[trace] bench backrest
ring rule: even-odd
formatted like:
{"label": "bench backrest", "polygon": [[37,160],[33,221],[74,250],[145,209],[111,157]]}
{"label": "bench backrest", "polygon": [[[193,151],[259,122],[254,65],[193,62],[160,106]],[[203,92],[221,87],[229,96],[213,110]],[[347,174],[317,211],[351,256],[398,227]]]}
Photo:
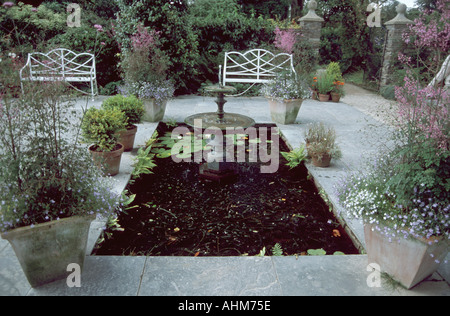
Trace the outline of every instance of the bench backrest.
{"label": "bench backrest", "polygon": [[89,53],[76,53],[70,50],[62,48],[58,48],[46,53],[37,52],[28,54],[27,62],[20,72],[22,80],[24,78],[22,72],[27,69],[29,73],[28,73],[27,78],[36,79],[43,76],[48,77],[63,78],[67,77],[76,78],[95,78],[96,74],[94,55]]}
{"label": "bench backrest", "polygon": [[287,53],[273,54],[272,52],[262,49],[255,49],[242,53],[234,51],[225,53],[223,76],[223,86],[230,82],[249,83],[264,83],[270,81],[275,75],[281,71],[290,71],[295,74],[295,70],[293,64],[293,56]]}

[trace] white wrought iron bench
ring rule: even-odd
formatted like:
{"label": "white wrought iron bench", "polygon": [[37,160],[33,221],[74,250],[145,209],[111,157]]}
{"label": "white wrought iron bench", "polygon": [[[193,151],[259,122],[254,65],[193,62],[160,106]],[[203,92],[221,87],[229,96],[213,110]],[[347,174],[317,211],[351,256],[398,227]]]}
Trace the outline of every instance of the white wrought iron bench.
{"label": "white wrought iron bench", "polygon": [[20,71],[21,87],[23,93],[23,81],[64,81],[68,83],[76,90],[86,94],[89,94],[72,85],[70,82],[89,82],[92,98],[98,94],[98,90],[96,76],[96,68],[94,55],[90,53],[76,53],[70,50],[62,48],[56,48],[47,53],[34,52],[29,54],[25,65]]}
{"label": "white wrought iron bench", "polygon": [[243,94],[256,84],[261,83],[266,83],[275,77],[278,72],[285,71],[289,71],[296,76],[296,72],[294,68],[293,57],[291,54],[283,53],[276,54],[264,49],[253,49],[242,53],[235,51],[225,53],[223,71],[221,65],[219,71],[219,84],[225,85],[228,83],[249,83],[253,84],[249,88],[239,95]]}

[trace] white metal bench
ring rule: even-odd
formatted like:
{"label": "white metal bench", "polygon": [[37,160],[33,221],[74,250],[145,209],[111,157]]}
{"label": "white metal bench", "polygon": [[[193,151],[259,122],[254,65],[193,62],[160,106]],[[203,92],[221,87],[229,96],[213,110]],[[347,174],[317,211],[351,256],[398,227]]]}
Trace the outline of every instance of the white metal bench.
{"label": "white metal bench", "polygon": [[[23,93],[23,81],[56,81],[75,82],[89,82],[91,91],[90,93],[93,97],[98,94],[98,90],[96,76],[96,68],[94,55],[89,53],[76,53],[70,50],[62,48],[54,49],[47,53],[34,52],[29,54],[25,65],[20,71],[21,87]],[[85,92],[77,88],[72,85],[73,88],[83,93]]]}
{"label": "white metal bench", "polygon": [[291,54],[283,53],[276,54],[264,49],[253,49],[243,53],[235,51],[225,53],[223,72],[222,71],[222,66],[220,66],[219,75],[219,83],[225,85],[228,83],[253,83],[246,91],[240,94],[247,92],[253,85],[260,83],[265,83],[271,80],[281,71],[291,71],[296,77],[293,61],[293,57]]}

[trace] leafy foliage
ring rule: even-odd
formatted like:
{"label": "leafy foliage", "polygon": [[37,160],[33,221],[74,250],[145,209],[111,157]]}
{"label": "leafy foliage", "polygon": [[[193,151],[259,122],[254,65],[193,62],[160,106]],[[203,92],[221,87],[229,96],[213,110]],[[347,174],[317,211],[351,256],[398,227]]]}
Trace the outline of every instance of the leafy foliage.
{"label": "leafy foliage", "polygon": [[236,0],[196,0],[189,10],[189,20],[197,36],[198,46],[202,48],[199,52],[199,57],[197,61],[199,74],[196,80],[201,83],[206,81],[217,82],[217,77],[219,65],[223,63],[224,51],[243,51],[253,48],[263,48],[273,41],[273,26],[269,21],[265,20],[261,17],[249,16],[241,11]]}
{"label": "leafy foliage", "polygon": [[12,47],[24,57],[26,53],[30,52],[40,46],[41,43],[48,40],[63,30],[66,22],[66,15],[55,12],[47,8],[45,4],[40,5],[38,9],[34,8],[30,5],[26,5],[20,2],[18,4],[11,7],[0,6],[0,51],[8,50]]}
{"label": "leafy foliage", "polygon": [[121,130],[125,129],[127,120],[125,114],[120,109],[114,108],[103,109],[91,108],[86,111],[81,125],[82,135],[85,141],[95,143],[97,151],[112,151],[117,144],[118,137],[117,132]]}
{"label": "leafy foliage", "polygon": [[187,2],[182,0],[169,2],[164,0],[141,0],[137,1],[123,0],[114,0],[119,8],[118,16],[120,17],[115,26],[115,34],[122,52],[125,56],[131,45],[130,37],[137,32],[137,25],[142,23],[144,27],[149,27],[159,33],[161,44],[161,49],[169,58],[167,65],[168,67],[168,77],[173,80],[178,93],[183,93],[198,88],[196,83],[190,79],[195,77],[197,67],[195,65],[198,54],[198,42],[186,14],[187,8]]}
{"label": "leafy foliage", "polygon": [[131,95],[127,97],[119,94],[109,98],[102,102],[102,108],[117,108],[121,110],[126,115],[128,125],[136,124],[140,123],[142,117],[144,113],[143,102],[135,97],[136,96]]}
{"label": "leafy foliage", "polygon": [[307,158],[307,154],[305,151],[305,145],[303,144],[297,149],[295,149],[289,152],[281,152],[281,154],[288,162],[286,165],[290,167],[292,169],[296,167],[303,162]]}

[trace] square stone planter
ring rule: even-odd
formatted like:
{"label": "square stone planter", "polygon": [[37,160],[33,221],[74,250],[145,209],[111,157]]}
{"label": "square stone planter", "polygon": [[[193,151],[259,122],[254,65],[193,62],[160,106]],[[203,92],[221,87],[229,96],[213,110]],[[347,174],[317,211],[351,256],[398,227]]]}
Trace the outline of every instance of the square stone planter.
{"label": "square stone planter", "polygon": [[69,264],[77,264],[80,268],[81,272],[86,254],[86,249],[90,225],[96,216],[73,216],[67,218],[34,225],[34,226],[19,227],[1,234],[1,237],[9,241],[31,286],[36,287],[61,279],[67,278],[70,273],[67,269]]}
{"label": "square stone planter", "polygon": [[412,238],[391,238],[391,242],[385,235],[375,229],[373,225],[365,224],[364,227],[366,247],[369,263],[375,263],[380,266],[381,272],[385,272],[408,289],[413,287],[420,282],[435,272],[448,253],[448,243],[446,239],[442,239],[437,242],[432,237],[428,240],[424,240]]}
{"label": "square stone planter", "polygon": [[158,122],[162,120],[164,116],[166,108],[167,103],[167,99],[163,100],[149,99],[142,99],[144,107],[144,111],[145,111],[142,119],[145,121],[150,122]]}
{"label": "square stone planter", "polygon": [[304,99],[280,100],[272,99],[268,98],[270,109],[271,117],[274,122],[285,125],[295,123],[299,110]]}

